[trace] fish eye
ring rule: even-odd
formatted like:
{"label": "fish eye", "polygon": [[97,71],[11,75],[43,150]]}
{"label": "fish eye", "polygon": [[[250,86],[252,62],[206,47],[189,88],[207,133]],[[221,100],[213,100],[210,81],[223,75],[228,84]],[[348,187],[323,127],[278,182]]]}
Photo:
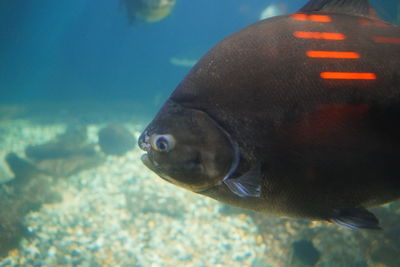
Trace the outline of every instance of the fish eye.
{"label": "fish eye", "polygon": [[168,134],[164,135],[153,135],[151,138],[150,143],[153,149],[159,152],[168,152],[172,150],[174,148],[175,144],[175,138],[171,135]]}

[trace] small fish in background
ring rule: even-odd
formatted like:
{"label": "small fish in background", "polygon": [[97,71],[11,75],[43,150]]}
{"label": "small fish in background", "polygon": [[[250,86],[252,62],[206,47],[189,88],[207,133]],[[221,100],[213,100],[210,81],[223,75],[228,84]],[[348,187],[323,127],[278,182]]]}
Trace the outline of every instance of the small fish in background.
{"label": "small fish in background", "polygon": [[122,4],[125,6],[130,24],[134,24],[140,22],[152,23],[157,22],[161,20],[170,15],[176,3],[176,0],[122,0]]}
{"label": "small fish in background", "polygon": [[176,54],[175,54],[169,58],[169,63],[174,66],[178,67],[187,68],[191,68],[198,62],[200,57],[204,54],[204,47],[198,46],[191,46],[190,49],[186,49],[181,51]]}
{"label": "small fish in background", "polygon": [[11,175],[11,171],[7,168],[8,167],[4,165],[6,164],[1,161],[0,164],[0,186],[3,182],[4,183],[8,181],[12,178]]}
{"label": "small fish in background", "polygon": [[158,90],[154,95],[153,99],[152,103],[153,101],[153,106],[157,108],[159,108],[163,103],[165,99],[164,93],[162,91]]}
{"label": "small fish in background", "polygon": [[14,175],[14,178],[7,182],[0,185],[0,257],[6,256],[10,250],[18,247],[21,239],[28,237],[30,233],[24,225],[24,218],[30,212],[39,210],[42,205],[49,203],[56,203],[61,201],[62,197],[54,187],[54,180],[42,170],[38,168],[26,160],[13,153],[9,153],[5,158],[9,168]]}
{"label": "small fish in background", "polygon": [[181,67],[190,68],[194,66],[197,62],[198,60],[186,58],[171,57],[169,60],[170,64]]}
{"label": "small fish in background", "polygon": [[67,177],[86,169],[93,168],[103,163],[104,159],[102,155],[99,154],[95,147],[95,144],[88,143],[87,132],[87,126],[85,125],[74,124],[67,127],[65,132],[56,137],[55,139],[43,144],[26,146],[25,152],[26,156],[38,167],[54,177]]}
{"label": "small fish in background", "polygon": [[400,0],[398,0],[397,3],[397,17],[396,24],[399,25],[400,25]]}
{"label": "small fish in background", "polygon": [[111,124],[100,129],[98,134],[99,144],[101,151],[107,155],[118,156],[122,156],[135,147],[135,140],[132,134],[125,126],[117,124]]}
{"label": "small fish in background", "polygon": [[142,133],[138,141],[140,148],[146,152],[142,157],[143,164],[170,183],[229,204],[265,213],[330,222],[351,229],[380,229],[379,221],[367,208],[397,200],[400,196],[400,28],[379,19],[367,0],[311,0],[296,13],[260,21],[224,39],[200,59],[174,91],[153,120]]}
{"label": "small fish in background", "polygon": [[276,4],[274,3],[269,5],[264,9],[263,9],[260,15],[259,20],[262,20],[267,19],[273,17],[282,15],[286,13],[287,5],[285,4]]}

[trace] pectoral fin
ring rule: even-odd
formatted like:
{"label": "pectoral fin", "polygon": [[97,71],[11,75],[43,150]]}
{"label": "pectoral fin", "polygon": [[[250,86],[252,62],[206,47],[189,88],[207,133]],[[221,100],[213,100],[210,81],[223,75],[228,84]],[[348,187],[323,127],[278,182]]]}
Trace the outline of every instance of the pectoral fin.
{"label": "pectoral fin", "polygon": [[262,181],[261,168],[257,167],[251,169],[238,178],[229,178],[223,181],[226,185],[232,192],[240,197],[261,197],[261,185]]}
{"label": "pectoral fin", "polygon": [[332,217],[327,220],[331,222],[352,230],[359,229],[373,229],[377,230],[382,228],[379,225],[379,220],[375,216],[375,215],[364,208],[352,208],[348,209],[342,209],[336,210],[332,213]]}

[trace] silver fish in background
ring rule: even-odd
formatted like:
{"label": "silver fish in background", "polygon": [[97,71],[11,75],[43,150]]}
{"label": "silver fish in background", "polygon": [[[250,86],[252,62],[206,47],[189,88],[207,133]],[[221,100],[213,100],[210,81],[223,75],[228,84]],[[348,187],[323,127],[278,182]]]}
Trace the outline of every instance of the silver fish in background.
{"label": "silver fish in background", "polygon": [[379,220],[365,208],[399,199],[400,192],[400,28],[379,19],[367,0],[311,0],[296,13],[260,21],[236,33],[219,43],[200,60],[180,84],[139,138],[139,147],[147,152],[142,158],[143,163],[162,178],[176,185],[226,203],[260,212],[314,220],[325,220],[352,229],[360,228],[379,229]]}
{"label": "silver fish in background", "polygon": [[259,17],[260,21],[261,20],[269,18],[273,18],[271,17],[282,15],[286,13],[285,10],[287,9],[287,5],[285,4],[278,4],[272,3],[274,4],[270,4],[264,9],[263,9]]}
{"label": "silver fish in background", "polygon": [[149,23],[157,22],[161,20],[170,15],[176,3],[176,0],[122,0],[122,4],[125,6],[127,13],[129,21],[132,24],[140,22],[144,22]]}

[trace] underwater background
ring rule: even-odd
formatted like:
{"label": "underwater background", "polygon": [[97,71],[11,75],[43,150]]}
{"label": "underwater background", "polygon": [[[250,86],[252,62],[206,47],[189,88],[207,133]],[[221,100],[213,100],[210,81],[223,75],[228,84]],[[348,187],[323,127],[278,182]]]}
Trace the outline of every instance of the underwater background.
{"label": "underwater background", "polygon": [[[166,16],[152,23],[141,18],[133,22],[128,19],[126,1],[112,0],[1,0],[0,5],[0,160],[0,266],[253,266],[400,266],[400,203],[395,202],[373,211],[382,219],[383,232],[351,231],[323,223],[273,217],[233,208],[168,184],[146,169],[140,160],[141,151],[136,146],[137,137],[175,87],[200,57],[219,41],[238,30],[265,17],[293,12],[305,4],[304,0],[283,1],[249,0],[176,0]],[[394,23],[400,23],[400,0],[376,0],[371,2],[383,19]]]}

